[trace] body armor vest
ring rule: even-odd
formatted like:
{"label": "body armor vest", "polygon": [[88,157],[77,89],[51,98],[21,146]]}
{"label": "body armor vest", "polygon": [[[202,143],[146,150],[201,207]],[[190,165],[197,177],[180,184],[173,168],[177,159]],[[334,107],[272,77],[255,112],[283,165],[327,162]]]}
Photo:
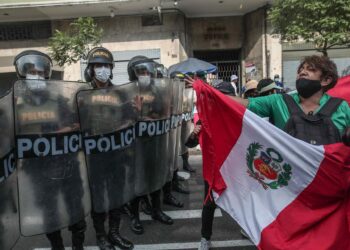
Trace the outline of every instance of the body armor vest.
{"label": "body armor vest", "polygon": [[60,121],[60,117],[59,109],[57,101],[47,99],[45,100],[41,100],[40,99],[41,103],[35,103],[31,101],[30,102],[24,101],[26,102],[18,106],[17,111],[18,118],[17,118],[20,123],[21,134],[39,132],[37,133],[42,133],[51,132],[58,129],[58,125]]}

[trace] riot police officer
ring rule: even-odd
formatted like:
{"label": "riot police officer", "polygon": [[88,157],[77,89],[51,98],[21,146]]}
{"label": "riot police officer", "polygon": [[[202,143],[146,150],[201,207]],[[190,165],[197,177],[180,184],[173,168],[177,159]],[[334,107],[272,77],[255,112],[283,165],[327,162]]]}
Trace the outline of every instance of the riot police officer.
{"label": "riot police officer", "polygon": [[[121,209],[117,208],[118,209],[112,209],[108,211],[109,223],[109,232],[108,237],[105,231],[104,224],[107,214],[106,212],[98,213],[94,211],[91,213],[95,230],[96,232],[97,244],[101,250],[109,250],[114,249],[114,245],[115,245],[122,249],[133,249],[133,243],[126,239],[121,236],[119,231],[120,227],[121,217]],[[112,70],[114,66],[114,60],[112,55],[110,51],[105,48],[101,47],[96,47],[89,52],[88,57],[87,67],[85,70],[85,80],[91,83],[92,88],[102,88],[112,86],[111,80],[113,76],[112,74]],[[109,195],[119,195],[114,193]]]}
{"label": "riot police officer", "polygon": [[[158,114],[162,112],[162,97],[155,87],[152,82],[157,73],[156,69],[157,65],[153,60],[143,56],[135,56],[128,63],[127,69],[130,81],[138,81],[140,90],[148,94],[143,98],[142,111],[142,116],[148,117],[145,119],[158,119]],[[151,215],[153,219],[165,224],[169,225],[173,224],[173,220],[161,210],[161,189],[160,189],[150,193],[152,210]],[[139,202],[141,197],[140,197],[131,202],[131,211],[132,215],[131,226],[132,231],[139,234],[143,233],[143,228],[139,218]],[[151,148],[143,147],[144,161],[139,164],[147,165],[150,157],[150,153],[157,149]],[[150,162],[155,163],[152,160]]]}
{"label": "riot police officer", "polygon": [[[19,133],[28,133],[28,131],[39,130],[43,133],[51,132],[58,129],[61,118],[65,115],[71,117],[67,114],[68,108],[64,99],[50,100],[50,94],[46,88],[46,80],[51,79],[52,67],[52,61],[49,56],[41,52],[34,50],[26,50],[16,56],[14,62],[18,79],[25,79],[28,93],[23,100],[15,100],[23,104],[17,104],[17,109],[19,128],[17,129]],[[58,207],[57,203],[59,194],[62,194],[69,212],[68,216],[72,217],[73,211],[78,211],[77,214],[84,214],[81,200],[75,199],[69,187],[68,182],[74,182],[77,188],[73,191],[78,197],[82,197],[83,193],[79,169],[79,163],[76,159],[57,162],[53,159],[45,158],[41,158],[41,164],[35,166],[29,161],[23,163],[23,168],[26,173],[33,184],[36,205],[43,208],[44,231],[48,231],[51,227],[52,217],[57,217]],[[84,219],[80,219],[77,223],[70,225],[69,229],[72,233],[72,250],[83,250],[84,235],[86,228],[86,223]],[[63,240],[60,229],[55,231],[49,231],[46,235],[50,242],[53,250],[64,250]],[[43,196],[39,195],[40,191],[46,188],[53,191]],[[61,176],[56,176],[60,172],[64,172],[71,176],[67,180]],[[45,208],[49,203],[52,208],[56,207],[56,211]],[[44,187],[36,184],[47,181]],[[77,221],[79,218],[70,218],[70,221]],[[57,182],[61,182],[59,186],[55,186]],[[33,169],[40,169],[35,171],[29,172]],[[60,109],[59,106],[62,107],[67,107]],[[67,127],[68,130],[72,129]]]}
{"label": "riot police officer", "polygon": [[[175,166],[174,167],[173,173],[171,181],[168,181],[163,187],[163,203],[172,206],[180,208],[184,206],[184,203],[177,199],[172,193],[173,190],[178,192],[180,193],[189,194],[189,191],[184,188],[180,182],[180,178],[177,173],[178,173],[178,168],[179,167]],[[162,78],[167,76],[168,74],[166,67],[162,64],[158,64],[157,67],[157,78]],[[169,156],[172,162],[174,161],[174,157],[177,157],[175,148],[177,145],[175,141],[170,140],[170,143],[174,144],[170,147],[173,147],[175,152],[170,152],[174,154],[173,156]],[[173,98],[176,98],[175,93],[173,93]],[[173,109],[175,109],[175,103],[172,104],[174,105]],[[177,138],[172,138],[175,139]]]}

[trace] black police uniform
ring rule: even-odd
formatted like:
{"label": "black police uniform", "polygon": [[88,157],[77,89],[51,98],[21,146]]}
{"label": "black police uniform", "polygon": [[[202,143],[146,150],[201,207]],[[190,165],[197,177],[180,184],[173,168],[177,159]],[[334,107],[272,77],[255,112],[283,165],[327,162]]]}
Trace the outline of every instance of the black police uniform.
{"label": "black police uniform", "polygon": [[[121,237],[119,231],[120,227],[121,215],[121,211],[118,207],[117,209],[113,209],[108,212],[109,220],[109,232],[108,239],[105,231],[104,224],[107,216],[106,212],[97,213],[96,211],[92,211],[91,215],[93,220],[94,227],[96,232],[98,246],[103,250],[111,250],[115,248],[109,243],[116,245],[120,248],[125,249],[133,249],[133,243]],[[88,55],[88,65],[85,71],[85,79],[91,83],[92,88],[98,88],[98,87],[93,76],[93,66],[96,64],[108,64],[114,66],[113,57],[110,51],[102,47],[96,47],[91,50]],[[106,87],[113,86],[110,80],[112,76],[111,76],[107,83],[106,82]],[[117,194],[112,194],[110,191],[108,195],[119,195]]]}
{"label": "black police uniform", "polygon": [[[55,160],[55,156],[48,158],[42,158],[39,165],[34,165],[26,161],[23,166],[24,171],[29,175],[33,183],[42,183],[42,179],[51,179],[52,181],[46,182],[45,186],[34,185],[34,193],[43,193],[42,190],[51,190],[43,197],[37,197],[36,203],[38,207],[43,207],[44,226],[48,230],[53,227],[50,224],[50,218],[55,218],[59,217],[57,211],[45,209],[46,204],[56,204],[59,195],[62,194],[67,206],[68,211],[84,211],[81,200],[74,199],[77,197],[83,197],[82,181],[80,177],[79,162],[78,160],[71,161],[71,160]],[[31,94],[23,99],[23,104],[17,105],[17,120],[20,128],[19,133],[24,134],[28,131],[32,131],[36,129],[44,134],[54,131],[59,129],[59,124],[63,126],[61,117],[66,116],[71,113],[63,97],[56,100],[51,99],[49,92],[43,91],[40,96]],[[72,234],[72,243],[73,249],[83,249],[84,235],[86,229],[86,221],[83,219],[68,227]],[[54,250],[64,249],[63,240],[61,236],[61,231],[57,230],[46,234]],[[80,188],[74,190],[70,190],[71,186],[64,183],[71,182],[74,177],[75,186]],[[40,112],[45,112],[52,115],[45,116],[34,115]],[[73,215],[73,212],[69,212],[68,215]],[[73,197],[70,192],[75,192]],[[31,121],[30,116],[34,117]],[[72,122],[68,124],[73,124],[73,120]]]}
{"label": "black police uniform", "polygon": [[[144,92],[144,97],[142,107],[142,117],[145,117],[153,119],[157,119],[159,114],[161,114],[163,108],[162,101],[162,97],[157,90],[152,82],[151,82],[149,86],[145,87]],[[152,218],[161,222],[168,225],[173,224],[173,220],[168,216],[162,212],[161,207],[161,189],[160,189],[150,193],[152,209]],[[145,198],[144,196],[134,199],[131,203],[132,222],[131,229],[136,233],[142,233],[143,229],[139,219],[139,204],[140,200]],[[143,63],[143,62],[148,63],[146,62],[154,63],[152,60],[142,56],[138,56],[133,58],[129,61],[128,67],[129,81],[136,81],[137,79],[136,75],[133,68],[137,65]],[[154,155],[154,147],[150,147],[146,146],[148,147],[143,147],[143,154],[145,155],[144,162],[145,165],[154,164],[154,161],[149,156]]]}

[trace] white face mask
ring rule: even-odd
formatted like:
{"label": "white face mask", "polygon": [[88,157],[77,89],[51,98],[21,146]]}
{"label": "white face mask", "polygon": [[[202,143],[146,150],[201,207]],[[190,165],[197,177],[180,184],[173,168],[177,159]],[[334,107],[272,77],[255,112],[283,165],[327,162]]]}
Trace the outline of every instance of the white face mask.
{"label": "white face mask", "polygon": [[39,75],[27,74],[26,77],[27,80],[30,80],[25,82],[30,90],[41,90],[46,88],[46,85],[45,78]]}
{"label": "white face mask", "polygon": [[145,87],[149,85],[151,82],[151,77],[148,75],[141,75],[139,76],[138,77],[138,81],[141,87]]}
{"label": "white face mask", "polygon": [[94,69],[95,73],[95,78],[99,81],[103,83],[106,83],[109,79],[111,75],[111,69],[109,67],[101,66],[103,67],[99,67]]}

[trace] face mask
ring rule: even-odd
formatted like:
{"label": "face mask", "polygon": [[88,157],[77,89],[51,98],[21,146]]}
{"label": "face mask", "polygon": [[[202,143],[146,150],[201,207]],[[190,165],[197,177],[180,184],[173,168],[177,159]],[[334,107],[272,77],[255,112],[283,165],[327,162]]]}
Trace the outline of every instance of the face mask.
{"label": "face mask", "polygon": [[45,78],[39,75],[26,74],[26,79],[29,80],[25,82],[30,90],[41,90],[46,88],[46,85]]}
{"label": "face mask", "polygon": [[313,80],[302,78],[301,78],[296,81],[296,88],[298,92],[298,93],[301,97],[306,98],[310,97],[317,92],[322,88],[321,84],[319,80]]}
{"label": "face mask", "polygon": [[138,81],[140,85],[140,86],[144,87],[148,86],[151,82],[151,77],[148,75],[140,75],[142,76],[138,76]]}
{"label": "face mask", "polygon": [[106,83],[109,79],[111,75],[111,69],[108,67],[103,67],[105,66],[97,68],[94,69],[95,73],[95,78],[99,81],[103,83]]}

